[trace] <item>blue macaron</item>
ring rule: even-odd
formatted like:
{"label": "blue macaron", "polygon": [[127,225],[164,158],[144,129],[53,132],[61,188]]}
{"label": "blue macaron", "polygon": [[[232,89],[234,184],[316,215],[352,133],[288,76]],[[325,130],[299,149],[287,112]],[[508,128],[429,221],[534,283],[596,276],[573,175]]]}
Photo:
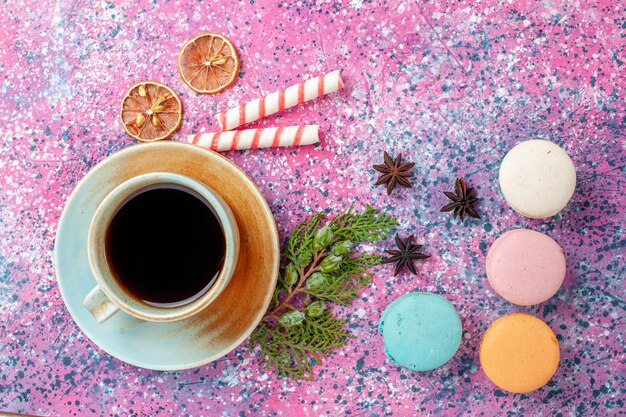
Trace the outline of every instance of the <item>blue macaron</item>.
{"label": "blue macaron", "polygon": [[461,341],[462,329],[461,321],[455,307],[445,298],[437,294],[424,292],[416,292],[401,296],[388,305],[381,318],[379,329],[383,335],[386,356],[394,363],[411,370],[426,371],[434,369],[441,366],[451,359],[457,351]]}

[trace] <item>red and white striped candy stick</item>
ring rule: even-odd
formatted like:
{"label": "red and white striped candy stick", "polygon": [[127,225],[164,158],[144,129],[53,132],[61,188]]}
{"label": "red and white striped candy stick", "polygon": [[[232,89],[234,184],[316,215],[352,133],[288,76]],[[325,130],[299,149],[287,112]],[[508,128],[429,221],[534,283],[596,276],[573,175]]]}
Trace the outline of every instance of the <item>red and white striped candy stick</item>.
{"label": "red and white striped candy stick", "polygon": [[338,91],[344,85],[338,70],[299,83],[247,103],[242,104],[225,112],[218,114],[217,118],[221,128],[224,131],[232,130],[244,124],[249,123],[291,107],[306,101],[312,100],[320,96]]}
{"label": "red and white striped candy stick", "polygon": [[313,144],[319,142],[318,129],[317,125],[301,126],[278,127],[216,132],[192,135],[187,136],[187,142],[217,151],[240,150],[284,146],[296,146]]}

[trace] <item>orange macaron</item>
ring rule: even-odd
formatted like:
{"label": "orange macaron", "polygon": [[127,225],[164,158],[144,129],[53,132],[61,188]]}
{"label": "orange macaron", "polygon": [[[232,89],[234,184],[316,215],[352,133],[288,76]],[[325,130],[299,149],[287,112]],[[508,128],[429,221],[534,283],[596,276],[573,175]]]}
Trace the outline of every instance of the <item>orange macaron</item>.
{"label": "orange macaron", "polygon": [[480,362],[483,370],[487,376],[495,385],[504,390],[515,393],[526,393],[538,389],[547,383],[557,370],[560,356],[559,345],[555,335],[548,325],[541,320],[528,314],[520,313],[515,313],[501,317],[492,323],[483,336],[480,347]]}

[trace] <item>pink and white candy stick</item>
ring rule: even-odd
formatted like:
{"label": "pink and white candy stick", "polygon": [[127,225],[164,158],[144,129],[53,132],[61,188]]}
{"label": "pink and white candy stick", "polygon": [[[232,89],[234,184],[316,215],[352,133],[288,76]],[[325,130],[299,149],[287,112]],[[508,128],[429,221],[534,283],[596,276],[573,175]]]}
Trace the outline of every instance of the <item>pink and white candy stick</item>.
{"label": "pink and white candy stick", "polygon": [[239,150],[283,146],[296,146],[313,144],[319,142],[318,129],[318,125],[278,127],[217,132],[191,135],[187,136],[187,142],[191,143],[217,151]]}
{"label": "pink and white candy stick", "polygon": [[240,105],[225,112],[218,114],[217,118],[221,128],[224,131],[232,130],[244,124],[252,122],[296,105],[316,98],[323,95],[335,92],[341,89],[344,85],[338,70],[304,81],[268,95]]}

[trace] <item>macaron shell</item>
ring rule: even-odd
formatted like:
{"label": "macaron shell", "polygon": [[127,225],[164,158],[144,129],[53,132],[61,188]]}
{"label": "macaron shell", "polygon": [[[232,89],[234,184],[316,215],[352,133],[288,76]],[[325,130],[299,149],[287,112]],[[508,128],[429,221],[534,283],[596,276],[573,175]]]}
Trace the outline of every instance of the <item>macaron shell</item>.
{"label": "macaron shell", "polygon": [[383,334],[386,354],[393,363],[412,370],[423,371],[431,370],[443,365],[453,357],[460,345],[462,329],[461,321],[455,308],[447,299],[435,293],[409,293],[393,301],[387,308],[381,318],[379,329]]}
{"label": "macaron shell", "polygon": [[531,315],[520,313],[515,313],[500,318],[492,323],[483,336],[480,347],[480,361],[482,369],[490,380],[497,386],[504,390],[515,393],[526,393],[538,389],[547,383],[557,370],[560,357],[559,344],[553,332],[548,325],[541,320]]}
{"label": "macaron shell", "polygon": [[548,236],[542,233],[527,229],[516,229],[507,232],[500,236],[490,247],[486,260],[486,268],[488,280],[495,291],[506,300],[517,305],[528,306],[541,303],[549,299],[558,291],[562,284],[566,273],[566,262],[564,253],[558,243]]}
{"label": "macaron shell", "polygon": [[545,140],[529,140],[520,143],[510,150],[501,163],[499,174],[500,187],[507,202],[513,209],[526,217],[540,219],[551,217],[561,211],[567,204],[574,192],[576,181],[576,173],[574,165],[567,153],[557,145]]}

